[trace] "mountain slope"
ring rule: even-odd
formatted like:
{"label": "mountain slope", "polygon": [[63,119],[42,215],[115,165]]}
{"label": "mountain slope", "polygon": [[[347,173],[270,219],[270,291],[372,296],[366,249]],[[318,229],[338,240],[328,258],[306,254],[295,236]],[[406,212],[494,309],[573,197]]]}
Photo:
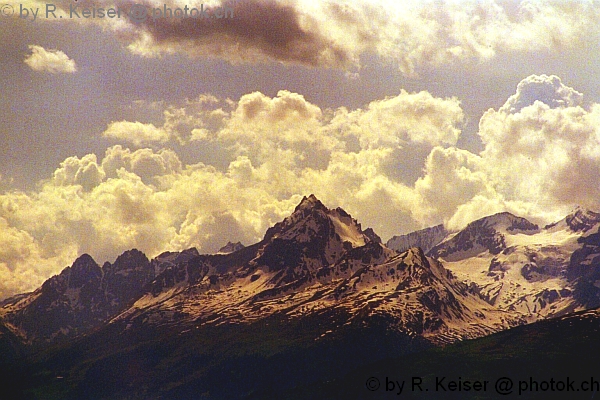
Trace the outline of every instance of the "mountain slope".
{"label": "mountain slope", "polygon": [[517,217],[509,213],[504,212],[477,220],[469,224],[464,229],[433,247],[429,252],[432,256],[445,259],[449,261],[458,261],[481,253],[487,251],[492,254],[496,255],[507,248],[507,236],[522,233],[530,235],[539,232],[539,227],[523,218]]}
{"label": "mountain slope", "polygon": [[[337,399],[361,399],[384,398],[399,394],[395,384],[393,391],[386,391],[386,380],[405,381],[402,398],[417,399],[492,399],[509,398],[530,399],[595,399],[600,391],[600,380],[595,376],[600,367],[600,343],[597,339],[600,331],[600,310],[593,309],[517,327],[482,338],[458,343],[441,348],[433,348],[426,351],[372,363],[353,371],[342,378],[329,381],[320,380],[283,392],[262,392],[255,395],[253,399],[281,398],[294,399],[320,398]],[[488,382],[487,390],[458,390],[449,390],[449,381]],[[499,395],[494,384],[501,378],[509,378],[513,385],[509,392]],[[411,388],[412,377],[422,378],[422,390]],[[366,381],[376,379],[380,386],[374,391],[367,390]],[[436,386],[436,379],[443,379],[443,390]],[[551,379],[556,383],[551,391]],[[567,380],[572,383],[570,389]],[[532,382],[537,382],[537,388]]]}
{"label": "mountain slope", "polygon": [[[127,328],[151,324],[185,326],[189,329],[209,325],[240,323],[259,320],[272,315],[284,315],[288,318],[302,318],[327,310],[336,310],[350,316],[344,323],[363,318],[368,325],[370,317],[380,315],[390,321],[390,327],[411,335],[420,335],[443,341],[479,336],[523,322],[519,318],[497,311],[452,276],[440,263],[427,258],[418,247],[398,255],[366,235],[356,221],[341,209],[329,210],[313,196],[302,200],[290,217],[270,228],[261,242],[227,255],[198,256],[168,268],[151,283],[151,288],[134,303],[132,307],[114,319],[112,323],[124,323]],[[342,327],[343,321],[329,322],[320,335],[326,335]]]}
{"label": "mountain slope", "polygon": [[[508,213],[501,213],[480,219],[469,224],[461,231],[448,234],[426,254],[438,259],[462,281],[469,285],[472,292],[478,294],[490,304],[511,312],[524,314],[530,322],[546,317],[563,315],[570,312],[600,305],[598,288],[594,286],[600,274],[596,273],[600,250],[593,242],[593,234],[600,226],[600,213],[577,209],[563,219],[541,229],[527,220]],[[427,232],[439,232],[439,227],[416,232],[427,238]]]}
{"label": "mountain slope", "polygon": [[36,291],[5,300],[0,305],[0,349],[7,352],[21,376],[21,395],[36,398],[198,398],[273,398],[307,382],[336,380],[360,365],[491,334],[529,322],[591,306],[598,302],[600,243],[595,214],[581,211],[543,229],[507,212],[476,220],[460,232],[446,233],[439,226],[396,240],[397,247],[417,243],[432,247],[427,255],[419,246],[399,252],[385,246],[371,229],[365,229],[343,209],[329,209],[313,196],[303,198],[290,216],[271,227],[257,244],[212,254],[201,254],[195,249],[163,253],[150,261],[138,250],[127,251],[113,263],[99,267],[91,257],[84,255]]}
{"label": "mountain slope", "polygon": [[[202,255],[193,249],[178,253],[165,252],[149,262],[136,253],[126,253],[112,265],[99,268],[88,255],[49,281],[62,305],[60,311],[83,318],[77,333],[88,332],[62,344],[28,356],[31,372],[27,393],[61,393],[63,398],[97,397],[102,398],[196,398],[200,392],[208,398],[241,398],[268,387],[285,389],[305,381],[339,376],[353,366],[389,356],[405,354],[432,346],[485,335],[523,323],[523,317],[500,310],[489,304],[435,260],[426,256],[420,248],[411,248],[401,253],[388,249],[371,230],[362,231],[361,225],[342,209],[329,209],[313,196],[304,197],[291,215],[268,230],[260,242],[227,254]],[[34,331],[43,338],[62,325],[60,319],[43,335],[26,325],[24,298],[33,303],[47,295],[37,291],[19,300],[21,308],[5,309],[4,320],[22,328],[29,339]],[[117,311],[97,325],[96,310],[106,311],[107,304]],[[71,302],[70,284],[86,295]],[[74,330],[73,320],[61,320]],[[278,372],[265,375],[265,370]]]}
{"label": "mountain slope", "polygon": [[229,241],[227,244],[219,249],[218,253],[223,254],[227,254],[240,250],[245,246],[240,242],[233,243]]}
{"label": "mountain slope", "polygon": [[600,213],[595,212],[578,207],[571,213],[561,220],[546,226],[545,229],[552,231],[564,229],[566,228],[573,232],[580,232],[585,233],[597,226],[600,222]]}
{"label": "mountain slope", "polygon": [[405,251],[412,247],[420,247],[426,254],[434,247],[447,237],[450,232],[447,231],[443,225],[438,225],[433,227],[422,229],[405,235],[395,236],[387,241],[386,246],[391,249],[401,252]]}
{"label": "mountain slope", "polygon": [[594,308],[600,306],[600,228],[598,232],[578,238],[578,243],[582,244],[582,247],[573,252],[570,261],[566,277],[573,283],[574,291],[574,296],[578,305],[582,305],[586,308]]}
{"label": "mountain slope", "polygon": [[114,264],[106,263],[102,268],[87,254],[80,256],[71,267],[67,267],[59,274],[47,280],[40,288],[29,294],[16,297],[9,301],[5,301],[0,311],[0,316],[5,324],[9,326],[22,337],[25,342],[38,344],[46,342],[59,342],[88,332],[104,323],[110,317],[123,310],[142,293],[142,288],[154,278],[155,271],[144,254],[135,249],[126,252],[117,258]]}

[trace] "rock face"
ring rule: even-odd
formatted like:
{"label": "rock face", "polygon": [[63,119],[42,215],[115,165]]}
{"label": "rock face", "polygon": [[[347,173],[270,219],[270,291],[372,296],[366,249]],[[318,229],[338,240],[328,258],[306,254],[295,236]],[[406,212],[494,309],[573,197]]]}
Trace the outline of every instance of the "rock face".
{"label": "rock face", "polygon": [[569,267],[566,275],[569,281],[573,282],[574,292],[574,296],[578,304],[582,305],[586,308],[591,308],[600,307],[600,229],[598,232],[578,239],[578,242],[582,244],[582,247],[573,252],[570,261]]}
{"label": "rock face", "polygon": [[539,232],[539,227],[523,218],[517,217],[509,213],[504,212],[477,220],[469,224],[462,230],[452,237],[433,247],[429,252],[432,256],[454,261],[473,256],[486,251],[495,255],[506,249],[506,236],[521,233],[531,235]]}
{"label": "rock face", "polygon": [[385,245],[389,248],[401,252],[405,251],[412,247],[420,247],[426,254],[435,246],[445,239],[449,233],[442,224],[433,227],[422,229],[405,235],[395,236],[390,239]]}
{"label": "rock face", "polygon": [[227,244],[219,249],[218,253],[223,254],[227,254],[235,252],[240,250],[244,248],[245,247],[241,242],[231,243],[233,242],[228,242]]}
{"label": "rock face", "polygon": [[19,297],[16,301],[5,304],[2,311],[4,321],[18,331],[28,343],[49,342],[59,342],[88,332],[104,323],[108,318],[123,310],[142,293],[142,288],[155,277],[149,261],[143,253],[135,249],[126,252],[117,258],[114,264],[106,263],[102,268],[87,254],[80,256],[71,266],[64,269],[60,274],[49,279],[39,289],[28,295]]}
{"label": "rock face", "polygon": [[600,214],[592,211],[581,208],[577,208],[563,219],[545,227],[546,230],[555,230],[567,228],[574,232],[580,232],[584,233],[595,227],[600,221]]}
{"label": "rock face", "polygon": [[119,256],[113,264],[106,263],[103,267],[103,272],[102,289],[109,305],[110,313],[113,313],[125,307],[140,294],[145,285],[154,279],[155,272],[151,266],[147,257],[141,252],[135,249],[126,252]]}

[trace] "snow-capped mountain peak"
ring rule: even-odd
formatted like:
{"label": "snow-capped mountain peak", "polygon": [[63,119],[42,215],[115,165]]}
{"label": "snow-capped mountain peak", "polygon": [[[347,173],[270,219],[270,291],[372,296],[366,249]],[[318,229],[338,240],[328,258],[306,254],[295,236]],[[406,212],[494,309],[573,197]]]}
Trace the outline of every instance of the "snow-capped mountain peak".
{"label": "snow-capped mountain peak", "polygon": [[503,212],[482,218],[471,223],[467,226],[467,230],[470,227],[477,227],[482,226],[492,228],[498,231],[503,231],[510,234],[520,233],[531,234],[535,233],[539,231],[539,227],[524,218],[516,216],[508,212]]}
{"label": "snow-capped mountain peak", "polygon": [[360,224],[346,212],[341,208],[329,209],[319,200],[312,194],[308,197],[304,197],[291,215],[268,230],[264,237],[264,241],[269,241],[275,238],[307,243],[312,241],[317,237],[321,237],[322,239],[333,238],[352,247],[360,247],[373,240],[371,237],[363,232]]}
{"label": "snow-capped mountain peak", "polygon": [[432,248],[429,253],[434,256],[454,261],[466,258],[472,257],[483,252],[487,251],[491,254],[498,254],[507,247],[507,236],[519,234],[532,235],[539,232],[539,227],[524,218],[519,217],[507,212],[503,212],[482,218],[468,224],[465,228],[454,235],[450,235],[444,240]]}
{"label": "snow-capped mountain peak", "polygon": [[[579,208],[561,220],[542,229],[527,220],[505,212],[489,216],[472,222],[459,232],[449,233],[426,254],[443,261],[443,265],[492,305],[514,312],[521,312],[531,320],[565,313],[575,308],[599,304],[600,292],[595,285],[598,275],[594,273],[599,258],[600,248],[595,242],[595,232],[600,224],[600,214]],[[433,232],[434,227],[415,235],[421,240],[428,237],[425,233]]]}
{"label": "snow-capped mountain peak", "polygon": [[545,227],[546,230],[553,232],[567,228],[573,232],[581,232],[585,233],[592,229],[600,224],[600,213],[595,212],[581,207],[577,207],[569,214],[564,218]]}
{"label": "snow-capped mountain peak", "polygon": [[593,211],[581,208],[577,208],[572,214],[568,215],[565,219],[568,225],[574,232],[583,231],[585,232],[591,229],[599,223],[600,223],[600,213],[593,212]]}
{"label": "snow-capped mountain peak", "polygon": [[600,213],[599,213],[579,207],[577,207],[573,212],[565,217],[565,221],[568,227],[574,232],[586,232],[597,226],[600,222]]}

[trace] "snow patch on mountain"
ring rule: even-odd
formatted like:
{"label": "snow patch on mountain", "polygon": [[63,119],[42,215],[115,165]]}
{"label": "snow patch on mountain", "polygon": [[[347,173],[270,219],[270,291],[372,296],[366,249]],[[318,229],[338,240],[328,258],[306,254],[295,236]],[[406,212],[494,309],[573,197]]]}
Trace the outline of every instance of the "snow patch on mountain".
{"label": "snow patch on mountain", "polygon": [[583,235],[584,229],[572,229],[577,225],[573,221],[587,221],[595,224],[591,218],[587,219],[576,213],[570,217],[542,229],[526,220],[507,213],[502,213],[475,221],[456,234],[451,234],[429,253],[437,257],[462,281],[469,285],[472,291],[479,294],[490,304],[511,312],[517,312],[527,316],[528,321],[559,315],[572,311],[577,305],[573,296],[574,288],[572,283],[567,277],[571,256],[581,245],[577,240]]}
{"label": "snow patch on mountain", "polygon": [[576,208],[576,209],[564,218],[558,221],[548,225],[544,228],[546,231],[551,232],[561,231],[567,229],[573,232],[586,234],[590,231],[596,231],[600,225],[600,213],[589,210],[579,207]]}
{"label": "snow patch on mountain", "polygon": [[353,219],[347,215],[343,215],[335,209],[329,216],[334,225],[336,233],[339,235],[342,241],[351,243],[352,247],[359,247],[365,245],[365,236]]}

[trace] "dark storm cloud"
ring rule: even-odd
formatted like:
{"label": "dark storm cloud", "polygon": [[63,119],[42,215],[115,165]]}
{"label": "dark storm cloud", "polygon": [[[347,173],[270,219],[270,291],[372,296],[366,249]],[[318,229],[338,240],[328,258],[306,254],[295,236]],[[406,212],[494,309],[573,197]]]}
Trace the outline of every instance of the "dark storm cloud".
{"label": "dark storm cloud", "polygon": [[[338,67],[346,67],[352,63],[351,56],[347,51],[324,36],[319,32],[317,20],[294,6],[266,0],[245,0],[234,2],[223,2],[221,10],[233,10],[233,18],[152,18],[152,10],[156,5],[145,4],[150,15],[145,21],[136,21],[128,15],[126,17],[135,28],[126,33],[134,40],[149,35],[150,41],[136,42],[135,50],[142,52],[176,51],[198,56],[209,55],[227,59],[234,62],[239,61],[252,62],[269,60],[313,66]],[[126,2],[119,5],[127,11],[135,4],[141,3]],[[217,7],[211,7],[208,11],[214,11]],[[173,10],[176,6],[166,5]]]}

